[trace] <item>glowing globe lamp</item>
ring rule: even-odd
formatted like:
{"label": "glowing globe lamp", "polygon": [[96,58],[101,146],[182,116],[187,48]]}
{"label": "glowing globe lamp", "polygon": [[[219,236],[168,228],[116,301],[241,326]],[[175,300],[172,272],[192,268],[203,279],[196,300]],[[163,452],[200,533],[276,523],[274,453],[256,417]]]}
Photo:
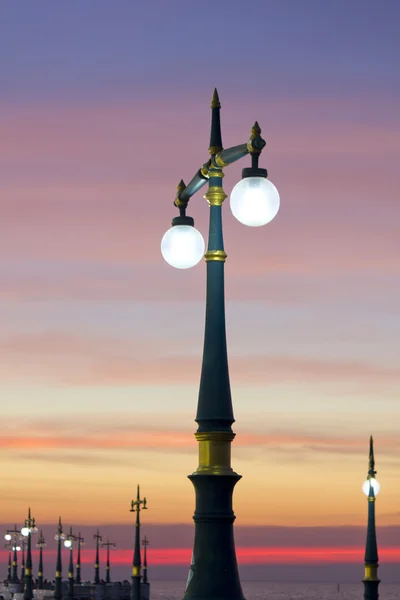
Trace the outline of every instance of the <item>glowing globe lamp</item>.
{"label": "glowing globe lamp", "polygon": [[72,545],[72,541],[68,539],[64,541],[64,546],[67,548],[71,548]]}
{"label": "glowing globe lamp", "polygon": [[27,537],[29,535],[30,531],[28,527],[22,527],[21,531],[21,535],[25,537]]}
{"label": "glowing globe lamp", "polygon": [[5,537],[5,540],[9,541],[13,538],[12,537],[11,535],[7,533],[4,537]]}
{"label": "glowing globe lamp", "polygon": [[205,247],[204,239],[201,234],[193,225],[187,224],[178,224],[174,225],[174,220],[173,225],[164,235],[161,242],[161,251],[163,256],[167,263],[176,268],[181,269],[190,268],[198,264],[204,255]]}
{"label": "glowing globe lamp", "polygon": [[246,177],[237,183],[231,192],[230,201],[231,210],[236,219],[245,225],[253,227],[263,226],[271,221],[277,215],[280,205],[280,196],[274,184],[264,177],[256,177]]}
{"label": "glowing globe lamp", "polygon": [[378,481],[374,478],[371,478],[366,480],[363,484],[362,489],[365,495],[369,497],[370,487],[372,486],[374,494],[374,496],[377,496],[380,490],[380,485]]}

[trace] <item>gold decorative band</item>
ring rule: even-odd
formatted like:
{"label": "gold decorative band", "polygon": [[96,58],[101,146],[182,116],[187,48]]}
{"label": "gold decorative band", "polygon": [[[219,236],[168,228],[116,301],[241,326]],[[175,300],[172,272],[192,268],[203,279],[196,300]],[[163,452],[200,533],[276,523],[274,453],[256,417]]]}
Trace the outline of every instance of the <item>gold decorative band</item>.
{"label": "gold decorative band", "polygon": [[364,580],[373,581],[379,581],[377,573],[378,565],[376,564],[365,564],[365,576]]}
{"label": "gold decorative band", "polygon": [[17,566],[17,565],[16,561],[13,561],[12,564],[13,567]]}
{"label": "gold decorative band", "polygon": [[56,571],[56,578],[62,578],[62,572],[60,571]]}
{"label": "gold decorative band", "polygon": [[133,566],[132,571],[132,576],[135,577],[140,577],[140,566]]}
{"label": "gold decorative band", "polygon": [[209,168],[208,163],[207,163],[203,165],[200,170],[202,176],[208,179],[209,177]]}
{"label": "gold decorative band", "polygon": [[32,574],[32,570],[29,568],[25,568],[25,576],[31,576]]}
{"label": "gold decorative band", "polygon": [[210,169],[208,173],[208,179],[215,178],[223,178],[224,176],[224,174],[222,170],[218,169]]}
{"label": "gold decorative band", "polygon": [[95,564],[95,568],[98,569],[99,568],[99,564]]}
{"label": "gold decorative band", "polygon": [[231,443],[235,436],[232,432],[202,432],[194,434],[199,444],[199,465],[196,472],[214,474],[232,473],[231,462]]}
{"label": "gold decorative band", "polygon": [[213,261],[225,262],[227,255],[224,250],[211,250],[206,252],[204,256],[206,261],[206,262]]}
{"label": "gold decorative band", "polygon": [[217,165],[220,167],[224,167],[229,166],[230,163],[225,162],[221,157],[221,155],[219,154],[217,154],[214,160],[216,165]]}
{"label": "gold decorative band", "polygon": [[212,155],[218,154],[218,153],[222,151],[222,147],[216,146],[210,146],[208,150],[209,154]]}
{"label": "gold decorative band", "polygon": [[210,206],[222,206],[222,205],[224,201],[227,196],[223,190],[222,187],[216,186],[210,186],[205,196]]}
{"label": "gold decorative band", "polygon": [[371,502],[375,502],[376,497],[374,496],[368,496],[368,501]]}
{"label": "gold decorative band", "polygon": [[72,572],[68,572],[68,578],[71,579],[73,578],[73,573]]}
{"label": "gold decorative band", "polygon": [[38,577],[42,577],[43,576],[43,572],[39,571],[38,572]]}

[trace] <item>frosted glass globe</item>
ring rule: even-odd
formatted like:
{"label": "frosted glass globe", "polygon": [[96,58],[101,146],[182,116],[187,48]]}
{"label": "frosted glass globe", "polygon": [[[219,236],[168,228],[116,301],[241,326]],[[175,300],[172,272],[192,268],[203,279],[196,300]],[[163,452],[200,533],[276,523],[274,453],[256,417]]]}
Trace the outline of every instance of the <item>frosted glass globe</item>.
{"label": "frosted glass globe", "polygon": [[67,539],[67,540],[64,541],[64,545],[66,548],[70,548],[72,545],[72,541]]}
{"label": "frosted glass globe", "polygon": [[28,536],[30,531],[28,527],[23,527],[21,530],[21,532],[22,536],[26,537]]}
{"label": "frosted glass globe", "polygon": [[205,245],[204,240],[200,232],[192,226],[188,225],[175,225],[166,232],[161,241],[161,251],[163,256],[167,263],[176,268],[183,269],[189,268],[194,266],[204,257]]}
{"label": "frosted glass globe", "polygon": [[369,497],[370,485],[371,485],[373,489],[375,497],[376,496],[377,496],[380,490],[380,485],[378,481],[374,478],[370,478],[372,479],[367,479],[363,484],[362,489],[365,495]]}
{"label": "frosted glass globe", "polygon": [[5,537],[5,540],[9,541],[13,538],[12,537],[11,535],[7,533],[4,537]]}
{"label": "frosted glass globe", "polygon": [[232,212],[236,219],[245,225],[255,227],[264,225],[270,222],[276,215],[280,206],[280,199],[278,191],[274,185],[268,179],[261,177],[249,177],[243,179],[236,184],[231,193],[230,200],[230,204]]}

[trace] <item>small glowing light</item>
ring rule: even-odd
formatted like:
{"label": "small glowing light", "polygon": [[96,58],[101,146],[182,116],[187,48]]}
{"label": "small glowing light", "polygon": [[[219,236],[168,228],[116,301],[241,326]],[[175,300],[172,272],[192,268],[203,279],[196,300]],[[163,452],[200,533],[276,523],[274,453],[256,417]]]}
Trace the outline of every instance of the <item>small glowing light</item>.
{"label": "small glowing light", "polygon": [[167,263],[176,268],[183,269],[190,268],[198,264],[204,255],[205,245],[203,237],[199,231],[190,225],[175,225],[168,230],[163,237],[161,243],[161,251],[163,256]]}
{"label": "small glowing light", "polygon": [[12,538],[12,536],[8,533],[4,535],[5,539],[5,540],[10,541]]}
{"label": "small glowing light", "polygon": [[363,483],[362,488],[363,491],[366,496],[369,496],[370,490],[370,486],[372,486],[373,490],[375,496],[377,496],[380,490],[380,485],[378,481],[374,478],[369,478],[371,479],[368,479]]}
{"label": "small glowing light", "polygon": [[23,527],[21,530],[21,532],[22,536],[27,537],[29,535],[30,531],[31,530],[27,527]]}
{"label": "small glowing light", "polygon": [[272,182],[265,178],[261,177],[249,177],[243,179],[236,184],[231,193],[230,200],[230,204],[232,212],[236,219],[245,225],[253,227],[263,226],[271,221],[277,215],[280,205],[280,197],[278,191]]}
{"label": "small glowing light", "polygon": [[66,548],[70,548],[72,545],[72,541],[68,539],[64,541],[64,544]]}

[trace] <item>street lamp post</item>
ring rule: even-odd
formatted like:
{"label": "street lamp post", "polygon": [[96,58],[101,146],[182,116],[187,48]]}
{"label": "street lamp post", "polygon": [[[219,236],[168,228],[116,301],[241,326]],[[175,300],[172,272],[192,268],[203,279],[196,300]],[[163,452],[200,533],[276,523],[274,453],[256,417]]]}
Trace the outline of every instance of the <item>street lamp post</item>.
{"label": "street lamp post", "polygon": [[377,541],[376,537],[375,516],[375,505],[376,497],[380,490],[380,485],[375,477],[376,473],[374,456],[373,439],[371,435],[370,439],[369,460],[369,468],[367,478],[363,485],[363,490],[368,498],[368,519],[366,545],[364,563],[365,569],[365,573],[363,581],[364,587],[364,596],[365,600],[379,600],[378,588],[380,581],[378,575],[378,569],[379,563]]}
{"label": "street lamp post", "polygon": [[54,600],[62,600],[63,595],[62,584],[62,567],[61,546],[62,542],[65,538],[62,526],[61,517],[59,517],[57,532],[55,536],[55,540],[57,541],[57,555],[56,566],[55,583]]}
{"label": "street lamp post", "polygon": [[70,527],[70,531],[67,537],[64,542],[64,546],[69,549],[69,557],[68,580],[68,593],[67,595],[70,600],[74,599],[74,581],[73,550],[73,543],[76,539],[72,532],[72,527]]}
{"label": "street lamp post", "polygon": [[5,539],[6,541],[11,543],[13,537],[12,548],[13,552],[12,571],[11,579],[12,583],[19,583],[18,574],[18,553],[21,549],[17,542],[17,537],[20,533],[20,528],[19,530],[15,524],[14,529],[10,529],[6,530]]}
{"label": "street lamp post", "polygon": [[76,576],[75,581],[80,584],[81,582],[81,546],[85,544],[84,539],[79,532],[77,537],[76,535],[76,540],[78,543],[77,559],[76,570]]}
{"label": "street lamp post", "polygon": [[25,518],[25,523],[21,530],[21,535],[27,538],[27,554],[25,572],[25,579],[24,600],[32,600],[34,596],[33,592],[32,573],[32,556],[31,539],[33,534],[37,533],[38,530],[35,524],[35,519],[31,515],[31,510],[29,507],[28,512],[28,516],[26,520]]}
{"label": "street lamp post", "polygon": [[9,540],[8,543],[5,544],[5,548],[9,549],[8,550],[8,557],[7,576],[7,582],[11,582],[12,580],[12,544]]}
{"label": "street lamp post", "polygon": [[106,583],[111,583],[110,572],[110,548],[114,547],[115,548],[116,547],[116,543],[110,542],[108,538],[107,537],[107,542],[101,543],[102,547],[106,547],[107,549],[106,571]]}
{"label": "street lamp post", "polygon": [[148,541],[146,536],[145,535],[143,541],[142,539],[143,551],[143,582],[144,584],[148,584],[147,562],[147,546],[149,545],[149,541]]}
{"label": "street lamp post", "polygon": [[38,577],[38,589],[42,590],[43,588],[43,550],[46,546],[45,539],[41,530],[40,534],[36,547],[39,548],[39,556]]}
{"label": "street lamp post", "polygon": [[95,576],[94,583],[96,584],[100,584],[100,575],[99,554],[99,544],[102,540],[102,536],[100,536],[99,531],[98,529],[97,532],[94,536],[94,538],[96,541],[96,549],[95,570]]}
{"label": "street lamp post", "polygon": [[22,537],[21,542],[22,553],[21,566],[21,573],[20,580],[21,588],[21,592],[24,591],[25,587],[25,553],[26,541]]}
{"label": "street lamp post", "polygon": [[147,503],[146,498],[140,499],[140,488],[138,484],[137,489],[137,499],[131,501],[131,507],[130,512],[136,512],[135,540],[132,571],[132,581],[131,600],[140,600],[141,567],[140,538],[140,511],[147,508]]}
{"label": "street lamp post", "polygon": [[[235,518],[232,506],[233,489],[241,477],[231,468],[231,443],[236,435],[231,431],[234,420],[229,377],[226,337],[224,292],[224,264],[227,256],[224,249],[222,226],[222,205],[226,197],[222,186],[223,168],[250,153],[252,167],[243,169],[242,179],[232,190],[230,201],[232,213],[242,223],[254,227],[266,224],[278,213],[280,201],[278,191],[267,178],[267,171],[258,167],[259,156],[265,145],[258,122],[254,123],[248,143],[223,150],[220,121],[220,103],[216,89],[211,102],[212,116],[209,153],[211,158],[197,172],[187,186],[181,180],[174,203],[180,214],[172,220],[172,226],[162,238],[161,251],[166,261],[176,268],[188,268],[198,263],[204,255],[207,265],[207,285],[204,348],[196,420],[198,427],[195,437],[199,443],[199,466],[189,478],[194,485],[196,497],[194,550],[185,593],[185,600],[243,600],[243,595],[239,577],[234,543],[233,526]],[[205,197],[210,207],[210,216],[208,246],[205,255],[203,237],[194,227],[194,220],[185,214],[189,199],[208,182],[208,190]]]}

